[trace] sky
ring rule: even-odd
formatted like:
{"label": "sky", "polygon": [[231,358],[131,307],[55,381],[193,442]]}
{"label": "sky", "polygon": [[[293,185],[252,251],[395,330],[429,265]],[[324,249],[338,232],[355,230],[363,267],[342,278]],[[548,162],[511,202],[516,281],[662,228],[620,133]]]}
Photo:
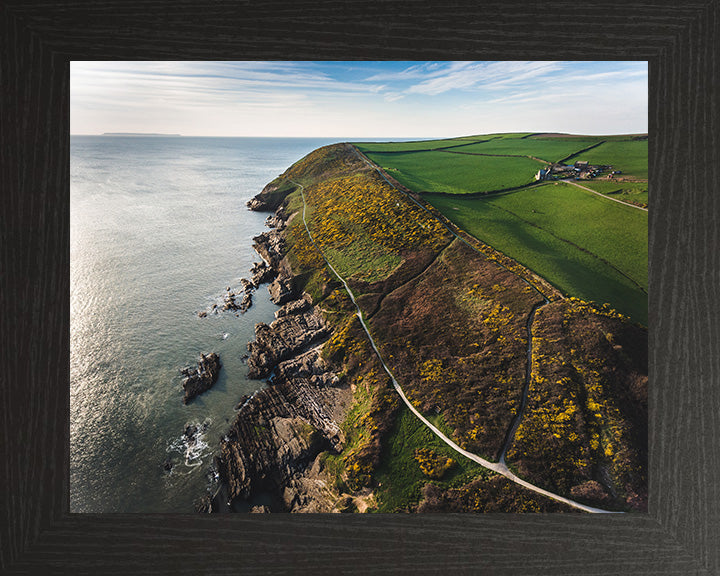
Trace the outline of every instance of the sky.
{"label": "sky", "polygon": [[293,61],[151,62],[77,62],[71,62],[71,134],[101,134],[107,132],[173,133],[188,136],[230,136],[376,138],[446,137],[503,132],[562,132],[576,134],[615,134],[646,133],[648,124],[648,67],[645,61],[579,62],[557,61],[409,61],[297,62]]}

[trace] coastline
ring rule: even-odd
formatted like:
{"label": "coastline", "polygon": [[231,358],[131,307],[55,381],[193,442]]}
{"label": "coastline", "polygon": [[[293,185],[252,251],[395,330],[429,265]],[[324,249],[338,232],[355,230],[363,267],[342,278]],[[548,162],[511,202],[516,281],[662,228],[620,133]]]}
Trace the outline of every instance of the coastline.
{"label": "coastline", "polygon": [[263,198],[273,186],[269,185],[260,194],[248,202],[249,209],[256,211],[272,211],[265,224],[271,229],[255,237],[253,246],[263,261],[253,267],[253,282],[257,287],[266,283],[272,301],[278,306],[274,322],[255,324],[255,340],[248,343],[248,377],[256,379],[266,379],[270,385],[239,401],[235,419],[221,442],[221,452],[214,459],[214,466],[218,473],[219,485],[212,497],[205,497],[198,507],[199,512],[323,512],[340,511],[322,473],[321,455],[325,452],[340,453],[345,437],[339,428],[352,398],[352,392],[331,369],[320,353],[331,332],[309,294],[297,290],[291,266],[283,254],[288,216],[278,202],[263,202]]}

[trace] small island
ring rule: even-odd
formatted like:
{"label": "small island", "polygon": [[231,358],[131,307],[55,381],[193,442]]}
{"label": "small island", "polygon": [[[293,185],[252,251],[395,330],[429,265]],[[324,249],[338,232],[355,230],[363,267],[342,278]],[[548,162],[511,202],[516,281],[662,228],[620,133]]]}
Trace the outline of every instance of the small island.
{"label": "small island", "polygon": [[106,132],[101,135],[106,136],[112,136],[135,137],[181,137],[181,134],[150,133],[144,133],[122,132]]}

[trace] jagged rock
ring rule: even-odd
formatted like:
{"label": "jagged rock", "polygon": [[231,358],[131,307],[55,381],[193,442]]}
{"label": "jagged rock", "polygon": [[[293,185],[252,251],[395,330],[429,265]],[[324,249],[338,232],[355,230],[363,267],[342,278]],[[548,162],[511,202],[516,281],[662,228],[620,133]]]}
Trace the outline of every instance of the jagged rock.
{"label": "jagged rock", "polygon": [[239,306],[239,310],[244,313],[245,312],[251,307],[252,303],[252,293],[250,292],[246,292]]}
{"label": "jagged rock", "polygon": [[[226,294],[224,302],[223,310],[226,311],[228,310],[237,311],[244,313],[252,306],[252,289],[248,291],[245,287],[242,299],[239,304],[235,298],[240,295],[230,291]],[[249,281],[243,279],[243,281],[248,283],[250,285]]]}
{"label": "jagged rock", "polygon": [[322,433],[298,416],[295,409],[277,388],[268,388],[260,391],[241,409],[221,446],[220,456],[216,458],[216,467],[222,480],[228,487],[229,499],[249,497],[254,490],[277,488],[287,483],[300,469],[304,469],[328,444]]}
{"label": "jagged rock", "polygon": [[252,277],[252,283],[256,288],[262,284],[270,282],[277,276],[277,272],[271,268],[264,262],[254,263],[251,269]]}
{"label": "jagged rock", "polygon": [[267,506],[263,505],[257,505],[259,506],[254,506],[250,509],[250,513],[261,513],[266,514],[271,512],[269,508]]}
{"label": "jagged rock", "polygon": [[236,419],[222,441],[220,453],[215,462],[220,478],[222,489],[212,505],[214,511],[227,509],[227,504],[234,499],[246,500],[259,491],[274,493],[288,511],[329,512],[332,508],[333,499],[327,494],[327,486],[320,478],[322,467],[318,455],[327,449],[336,452],[342,449],[344,438],[338,424],[343,416],[335,413],[340,405],[348,401],[349,390],[316,385],[320,382],[330,382],[337,378],[331,371],[316,348],[280,363],[276,368],[272,386],[261,390],[251,397],[245,395],[238,404]]}
{"label": "jagged rock", "polygon": [[298,313],[288,314],[277,319],[270,324],[258,323],[255,327],[255,341],[249,343],[248,348],[250,355],[247,362],[249,368],[248,377],[253,378],[264,378],[268,376],[278,363],[298,353],[312,343],[327,335],[328,331],[320,314],[317,310],[311,308]]}
{"label": "jagged rock", "polygon": [[279,318],[293,314],[304,312],[311,306],[311,299],[308,294],[307,297],[305,297],[295,300],[289,302],[284,305],[275,312],[275,317]]}
{"label": "jagged rock", "polygon": [[257,211],[266,211],[269,209],[267,203],[261,199],[256,196],[245,203],[250,210]]}
{"label": "jagged rock", "polygon": [[270,298],[276,305],[282,305],[296,298],[292,280],[291,278],[283,278],[277,277],[270,285],[268,289],[270,294]]}
{"label": "jagged rock", "polygon": [[286,222],[282,214],[273,214],[266,219],[265,224],[270,228],[274,228],[280,230],[284,229]]}
{"label": "jagged rock", "polygon": [[235,295],[232,291],[225,295],[223,310],[236,310],[238,306],[235,301]]}
{"label": "jagged rock", "polygon": [[[287,181],[279,182],[273,181],[265,186],[260,193],[246,203],[249,209],[255,211],[275,211],[285,199],[287,195],[294,191],[296,187],[287,185]],[[281,192],[278,191],[282,182],[287,187]]]}
{"label": "jagged rock", "polygon": [[[203,354],[196,368],[186,368],[180,371],[185,377],[182,388],[186,391],[182,403],[186,404],[198,395],[211,388],[217,379],[221,365],[218,355],[214,352],[207,355]],[[186,428],[186,436],[188,431]]]}
{"label": "jagged rock", "polygon": [[278,269],[284,254],[285,241],[279,230],[272,230],[263,233],[253,238],[253,245],[258,254],[262,256],[265,261],[271,268]]}

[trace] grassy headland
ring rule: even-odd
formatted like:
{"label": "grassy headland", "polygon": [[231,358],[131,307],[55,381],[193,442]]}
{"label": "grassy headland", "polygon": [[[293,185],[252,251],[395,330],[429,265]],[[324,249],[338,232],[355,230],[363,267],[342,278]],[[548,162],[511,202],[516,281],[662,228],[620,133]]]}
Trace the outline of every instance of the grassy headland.
{"label": "grassy headland", "polygon": [[[345,290],[324,261],[326,257],[351,286],[384,359],[415,407],[439,423],[458,445],[495,461],[519,407],[523,391],[528,340],[527,325],[530,312],[544,298],[522,278],[533,275],[486,244],[476,251],[453,236],[437,218],[384,181],[376,171],[365,164],[349,144],[320,148],[290,167],[268,190],[285,192],[282,211],[291,216],[285,234],[285,254],[298,288],[310,294],[333,331],[321,353],[353,393],[353,403],[342,425],[345,441],[340,454],[326,453],[323,462],[338,496],[367,500],[368,491],[373,494],[372,510],[511,511],[565,509],[477,466],[438,440],[402,404],[372,349]],[[534,421],[544,421],[531,401],[518,434],[519,442],[508,454],[508,464],[521,467],[542,486],[567,496],[577,492],[590,503],[643,508],[639,481],[632,491],[618,488],[629,468],[645,470],[641,435],[613,435],[613,448],[628,456],[617,462],[603,459],[601,468],[591,459],[600,456],[592,433],[573,441],[587,447],[588,461],[579,459],[575,450],[552,452],[557,474],[544,475],[537,469],[548,455],[540,450],[549,430]],[[631,356],[630,366],[641,366],[636,350],[624,343],[629,323],[618,315],[582,301],[561,301],[565,314],[559,328],[568,337],[552,350],[553,359],[566,355],[575,365],[575,396],[611,405],[621,400],[617,389],[607,384],[597,394],[591,390],[597,380],[588,368],[596,362],[613,368],[623,354]],[[640,401],[644,384],[641,367],[618,374],[619,383],[634,377]],[[588,345],[575,347],[575,337],[591,343],[607,341],[607,334],[618,335],[620,348]],[[628,416],[631,430],[642,431],[641,407]],[[311,242],[302,220],[303,201],[297,183],[304,187],[307,222],[316,244]],[[648,334],[640,327],[633,335],[640,349]],[[611,431],[618,421],[609,411],[606,425]],[[465,155],[444,152],[442,157],[466,159]],[[569,227],[569,222],[561,218],[553,225]]]}

